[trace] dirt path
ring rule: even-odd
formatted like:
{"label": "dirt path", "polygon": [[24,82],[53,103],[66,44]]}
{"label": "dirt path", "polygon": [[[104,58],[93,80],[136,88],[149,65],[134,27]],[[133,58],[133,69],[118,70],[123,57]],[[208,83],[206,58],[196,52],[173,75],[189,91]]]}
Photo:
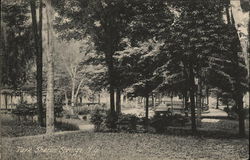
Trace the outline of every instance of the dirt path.
{"label": "dirt path", "polygon": [[210,108],[208,113],[204,113],[201,115],[208,117],[226,117],[224,118],[228,117],[227,113],[225,111],[218,109],[214,109]]}

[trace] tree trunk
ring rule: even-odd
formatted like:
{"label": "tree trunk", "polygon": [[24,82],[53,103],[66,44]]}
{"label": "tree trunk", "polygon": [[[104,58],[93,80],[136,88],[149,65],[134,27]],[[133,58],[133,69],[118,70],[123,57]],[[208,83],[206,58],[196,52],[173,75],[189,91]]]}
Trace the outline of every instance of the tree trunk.
{"label": "tree trunk", "polygon": [[171,92],[171,111],[173,116],[173,110],[174,112],[173,105],[173,92]]}
{"label": "tree trunk", "polygon": [[54,63],[53,56],[54,50],[53,41],[52,36],[53,38],[52,27],[52,22],[53,12],[51,6],[51,0],[47,0],[45,1],[46,7],[47,27],[48,27],[47,39],[48,43],[47,50],[47,89],[46,108],[46,133],[48,134],[52,134],[54,131]]}
{"label": "tree trunk", "polygon": [[194,135],[197,131],[196,126],[195,109],[195,94],[194,96],[195,90],[195,80],[194,78],[193,65],[191,61],[189,67],[190,76],[189,79],[190,87],[189,91],[190,89],[190,94],[191,110],[191,114],[192,130],[192,131]]}
{"label": "tree trunk", "polygon": [[[0,0],[0,37],[1,35],[0,40],[0,45],[1,43],[0,52],[0,76],[1,74],[0,79],[0,107],[1,109],[2,102],[1,100],[2,96],[1,92],[3,85],[3,75],[2,77],[3,73],[4,65],[3,66],[4,48],[5,48],[4,45],[3,30],[3,18],[1,12],[2,14],[2,0]],[[1,128],[1,124],[0,122],[0,126]]]}
{"label": "tree trunk", "polygon": [[42,52],[42,0],[40,0],[39,15],[39,29],[37,23],[36,9],[36,5],[34,0],[30,0],[30,4],[32,20],[32,25],[34,40],[36,42],[34,42],[36,54],[36,65],[37,69],[36,73],[37,89],[37,97],[38,115],[38,121],[40,126],[43,126],[43,111],[42,92],[42,85],[43,81],[42,72],[43,63]]}
{"label": "tree trunk", "polygon": [[162,101],[162,94],[159,94],[159,102],[161,105]]}
{"label": "tree trunk", "polygon": [[219,109],[219,95],[217,95],[216,104],[216,109]]}
{"label": "tree trunk", "polygon": [[149,123],[148,125],[149,113],[149,97],[150,96],[146,95],[145,100],[146,100],[145,105],[145,120],[146,128],[148,128]]}
{"label": "tree trunk", "polygon": [[[243,96],[244,95],[240,94],[238,99],[239,116],[239,135],[241,136],[245,136],[245,126],[244,122],[245,118],[244,116],[243,101]],[[250,4],[249,0],[240,0],[241,7],[243,11],[244,12],[248,12],[248,14],[250,18]],[[248,84],[250,84],[250,47],[248,44]],[[248,42],[250,39],[250,19],[249,17],[248,19]],[[250,94],[250,88],[249,86],[248,89],[248,94]],[[250,105],[250,95],[249,96],[249,107]]]}
{"label": "tree trunk", "polygon": [[[78,95],[81,88],[82,82],[83,84],[83,78],[78,85],[75,93],[75,90],[71,91],[73,92],[73,106],[77,105],[78,101],[77,103],[78,97]],[[75,81],[73,81],[74,83],[73,87],[75,88]]]}
{"label": "tree trunk", "polygon": [[202,97],[201,101],[202,99],[202,106],[201,111],[204,111],[205,101],[204,97]]}
{"label": "tree trunk", "polygon": [[117,89],[116,92],[116,110],[117,114],[121,114],[121,93],[120,89]]}
{"label": "tree trunk", "polygon": [[74,78],[72,78],[72,82],[71,95],[71,107],[74,107],[75,105],[75,83]]}
{"label": "tree trunk", "polygon": [[125,94],[123,97],[123,103],[127,104],[127,96]]}
{"label": "tree trunk", "polygon": [[201,100],[202,96],[202,87],[201,80],[199,77],[198,82],[197,97],[197,126],[200,126],[201,124],[201,112],[202,104]]}
{"label": "tree trunk", "polygon": [[[248,87],[249,101],[249,108],[250,106],[250,45],[248,45],[248,82],[249,86]],[[248,23],[248,38],[250,44],[250,18],[249,18]],[[249,17],[250,17],[250,10],[249,12]]]}
{"label": "tree trunk", "polygon": [[154,97],[153,93],[151,97],[152,99],[152,107],[154,107]]}
{"label": "tree trunk", "polygon": [[21,104],[24,103],[24,98],[22,90],[20,93],[20,100]]}
{"label": "tree trunk", "polygon": [[238,107],[239,123],[239,135],[242,137],[246,136],[245,135],[245,115],[243,105],[243,95],[239,95],[238,97],[237,95],[237,100],[236,104]]}
{"label": "tree trunk", "polygon": [[206,87],[206,92],[207,104],[209,107],[209,89],[207,85]]}
{"label": "tree trunk", "polygon": [[5,108],[8,109],[8,99],[7,94],[4,94],[5,100]]}
{"label": "tree trunk", "polygon": [[111,113],[115,113],[115,102],[114,87],[114,77],[113,72],[114,74],[113,60],[113,56],[112,58],[113,52],[111,48],[109,51],[110,53],[105,54],[106,58],[106,62],[108,67],[108,75],[109,85],[110,101],[110,109]]}
{"label": "tree trunk", "polygon": [[110,86],[110,109],[113,114],[115,111],[115,103],[114,105],[115,101],[114,103],[115,99],[114,94],[114,90],[113,86]]}
{"label": "tree trunk", "polygon": [[226,103],[227,109],[229,112],[229,102],[228,98],[226,98]]}
{"label": "tree trunk", "polygon": [[101,93],[98,93],[98,104],[101,104]]}
{"label": "tree trunk", "polygon": [[82,106],[82,96],[78,97],[80,98],[80,103]]}
{"label": "tree trunk", "polygon": [[188,76],[187,65],[185,61],[183,61],[184,66],[183,71],[184,76],[185,80],[184,89],[183,93],[184,105],[184,109],[187,110],[188,110],[187,101],[188,103],[188,96],[187,98],[188,94],[187,96],[188,92],[187,94],[188,90],[189,83],[188,80]]}
{"label": "tree trunk", "polygon": [[65,104],[67,108],[68,106],[68,100],[67,91],[64,91],[65,99]]}

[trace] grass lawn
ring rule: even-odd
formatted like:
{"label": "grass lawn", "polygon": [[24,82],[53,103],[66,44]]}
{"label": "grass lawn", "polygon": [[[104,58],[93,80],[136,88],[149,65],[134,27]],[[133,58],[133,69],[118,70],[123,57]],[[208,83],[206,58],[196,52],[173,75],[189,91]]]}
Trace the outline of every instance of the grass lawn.
{"label": "grass lawn", "polygon": [[249,141],[246,139],[203,139],[195,137],[181,137],[168,135],[146,134],[111,133],[96,133],[80,132],[67,133],[59,135],[47,136],[21,137],[17,138],[6,138],[2,140],[2,160],[9,160],[15,159],[22,160],[27,159],[38,160],[48,159],[59,160],[81,160],[123,160],[158,160],[167,159],[173,160],[188,159],[186,160],[195,159],[209,159],[213,160],[216,159],[223,160],[225,159],[230,160],[249,159]]}
{"label": "grass lawn", "polygon": [[[16,116],[9,114],[0,114],[0,120],[1,124],[0,129],[0,136],[3,137],[13,137],[30,136],[42,134],[44,134],[46,133],[46,129],[45,127],[41,127],[35,122],[30,121],[32,120],[19,120]],[[58,118],[56,122],[55,129],[57,132],[60,131],[78,130],[79,129],[78,125],[81,123],[82,124],[88,123],[83,121],[71,119],[66,119]]]}

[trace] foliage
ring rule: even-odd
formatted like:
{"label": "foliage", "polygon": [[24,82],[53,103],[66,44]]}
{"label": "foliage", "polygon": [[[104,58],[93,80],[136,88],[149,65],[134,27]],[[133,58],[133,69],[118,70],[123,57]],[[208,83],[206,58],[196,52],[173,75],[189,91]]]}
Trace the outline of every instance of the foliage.
{"label": "foliage", "polygon": [[90,110],[86,108],[78,112],[78,115],[86,115],[90,113]]}
{"label": "foliage", "polygon": [[156,132],[161,133],[163,133],[168,126],[184,126],[186,122],[190,121],[189,120],[187,117],[180,115],[177,114],[173,116],[169,115],[167,115],[155,114],[153,118],[151,119],[150,120],[150,125],[157,130],[156,131]]}
{"label": "foliage", "polygon": [[20,2],[15,0],[8,2],[4,1],[1,5],[1,16],[2,14],[1,23],[2,21],[1,28],[1,47],[3,51],[2,57],[3,59],[1,66],[2,73],[1,78],[1,84],[7,85],[15,89],[23,85],[27,81],[28,77],[28,68],[32,66],[33,62],[34,53],[32,52],[34,49],[32,45],[33,41],[32,40],[32,32],[28,14],[29,12],[29,3],[25,1]]}
{"label": "foliage", "polygon": [[[159,87],[163,90],[173,90],[176,92],[184,93],[185,89],[189,91],[192,109],[192,127],[195,131],[195,112],[194,108],[195,104],[194,99],[194,92],[196,91],[195,78],[205,82],[211,86],[220,88],[224,92],[233,94],[233,97],[238,97],[244,93],[247,89],[246,76],[246,66],[243,59],[238,54],[241,50],[238,36],[236,33],[235,26],[229,23],[227,25],[223,19],[223,12],[226,6],[225,1],[215,0],[217,1],[186,1],[182,0],[178,1],[173,1],[169,0],[169,2],[177,13],[175,16],[175,20],[171,28],[170,36],[165,38],[163,49],[166,52],[160,52],[169,58],[163,66],[159,67],[158,72],[163,75],[164,81]],[[233,21],[233,15],[230,16],[228,21]]]}
{"label": "foliage", "polygon": [[[92,57],[96,55],[94,48],[91,42],[87,38],[81,41],[73,41],[75,40],[67,41],[58,41],[56,44],[56,51],[57,57],[55,65],[56,69],[56,86],[61,94],[66,99],[70,93],[71,100],[71,104],[76,104],[76,100],[79,95],[84,96],[88,96],[92,94],[91,90],[89,89],[90,87],[93,91],[105,86],[105,84],[98,83],[98,80],[102,81],[105,76],[105,68],[101,64],[97,65],[93,65],[89,62]],[[94,85],[93,81],[96,82]]]}
{"label": "foliage", "polygon": [[[130,88],[129,91],[130,94],[134,94],[136,96],[144,96],[142,97],[149,95],[162,81],[162,77],[157,74],[154,74],[155,69],[161,65],[166,62],[159,60],[159,52],[161,52],[161,48],[163,44],[161,42],[151,39],[145,42],[141,43],[139,43],[136,47],[132,47],[129,45],[122,51],[118,52],[117,57],[119,64],[119,68],[125,70],[120,72],[123,74],[122,84],[126,87]],[[129,72],[125,71],[129,70]]]}
{"label": "foliage", "polygon": [[106,119],[105,120],[105,124],[107,128],[111,131],[116,131],[117,129],[118,114],[115,112],[111,112],[110,109],[107,113]]}
{"label": "foliage", "polygon": [[29,116],[34,117],[32,116],[36,115],[36,107],[35,105],[31,105],[26,102],[22,102],[24,103],[19,103],[16,107],[16,109],[12,110],[12,113],[18,116],[23,116],[21,117]]}
{"label": "foliage", "polygon": [[117,123],[117,126],[119,131],[130,132],[136,132],[137,127],[136,127],[138,123],[139,119],[137,116],[130,114],[122,114],[120,115],[119,115]]}
{"label": "foliage", "polygon": [[[237,105],[234,105],[230,108],[225,107],[225,108],[223,109],[226,113],[227,111],[228,117],[229,118],[233,120],[238,120],[239,118],[239,112],[236,106]],[[243,113],[243,115],[244,119],[248,119],[249,115],[249,108],[244,108]]]}
{"label": "foliage", "polygon": [[[150,0],[146,1],[121,0],[101,1],[97,0],[93,1],[85,1],[76,0],[72,1],[55,1],[55,7],[59,14],[56,20],[56,27],[62,37],[69,39],[75,38],[76,39],[82,39],[88,35],[94,43],[98,54],[104,55],[107,69],[107,76],[106,78],[109,86],[110,94],[110,104],[112,112],[114,111],[114,89],[116,88],[121,90],[132,84],[129,78],[133,79],[133,76],[127,74],[126,67],[121,67],[117,65],[117,61],[114,57],[116,52],[124,50],[124,45],[122,41],[127,38],[131,40],[131,45],[137,45],[137,42],[143,41],[144,39],[148,40],[150,38],[157,37],[166,31],[172,20],[171,15],[168,8],[166,7],[165,0],[154,1]],[[155,19],[155,15],[159,17],[159,19]],[[71,8],[75,8],[75,10],[71,10]],[[161,29],[161,33],[157,32]],[[69,21],[65,21],[66,18]],[[127,83],[126,80],[129,80]]]}
{"label": "foliage", "polygon": [[30,120],[17,119],[14,115],[6,114],[1,114],[1,137],[12,137],[29,136],[43,134],[45,133],[45,128],[43,127],[41,127],[36,123]]}
{"label": "foliage", "polygon": [[91,124],[92,122],[95,126],[96,131],[100,131],[103,132],[107,131],[112,132],[116,131],[129,132],[136,132],[137,127],[139,120],[139,119],[137,116],[129,114],[121,114],[117,115],[116,113],[112,113],[111,111],[105,111],[97,109],[91,115]]}
{"label": "foliage", "polygon": [[[12,110],[12,112],[13,114],[18,116],[21,117],[26,117],[28,116],[33,118],[34,116],[38,114],[37,104],[36,103],[32,104],[28,104],[25,100],[24,102],[18,104],[15,109]],[[63,110],[61,105],[56,105],[54,109],[54,113],[56,117],[60,117],[62,113]],[[46,111],[44,108],[43,113],[47,112]]]}
{"label": "foliage", "polygon": [[102,110],[97,109],[97,111],[96,109],[93,113],[92,111],[90,122],[94,124],[95,126],[95,131],[100,131],[101,124],[106,121],[104,120],[106,119],[107,113]]}
{"label": "foliage", "polygon": [[[46,130],[45,127],[42,127],[40,126],[35,122],[29,119],[25,120],[26,119],[20,119],[10,114],[1,114],[1,136],[4,137],[14,137],[31,136],[45,134]],[[56,131],[68,131],[79,130],[78,125],[69,121],[69,122],[60,121],[56,121],[55,125],[56,127]]]}

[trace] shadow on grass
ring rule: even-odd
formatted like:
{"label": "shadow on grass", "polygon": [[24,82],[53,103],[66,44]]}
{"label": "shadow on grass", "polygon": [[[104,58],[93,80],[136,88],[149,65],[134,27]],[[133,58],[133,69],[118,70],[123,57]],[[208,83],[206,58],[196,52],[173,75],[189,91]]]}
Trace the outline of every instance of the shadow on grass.
{"label": "shadow on grass", "polygon": [[237,139],[242,138],[249,139],[249,120],[246,120],[245,123],[245,137],[240,137],[238,133],[238,127],[239,125],[237,120],[215,119],[203,119],[202,122],[201,126],[197,128],[197,132],[192,134],[191,125],[182,127],[167,127],[164,132],[164,134],[174,135],[185,136],[192,136],[208,138],[223,139]]}
{"label": "shadow on grass", "polygon": [[65,131],[74,131],[79,130],[79,126],[76,124],[72,124],[67,122],[57,121],[55,123],[56,130]]}
{"label": "shadow on grass", "polygon": [[[14,137],[31,136],[35,135],[44,134],[46,133],[46,128],[44,127],[39,126],[38,123],[35,122],[29,119],[21,119],[17,117],[10,114],[1,114],[1,129],[0,136],[5,137]],[[79,128],[77,124],[66,122],[56,121],[55,124],[55,130],[56,132],[61,131],[74,131],[79,130]]]}

